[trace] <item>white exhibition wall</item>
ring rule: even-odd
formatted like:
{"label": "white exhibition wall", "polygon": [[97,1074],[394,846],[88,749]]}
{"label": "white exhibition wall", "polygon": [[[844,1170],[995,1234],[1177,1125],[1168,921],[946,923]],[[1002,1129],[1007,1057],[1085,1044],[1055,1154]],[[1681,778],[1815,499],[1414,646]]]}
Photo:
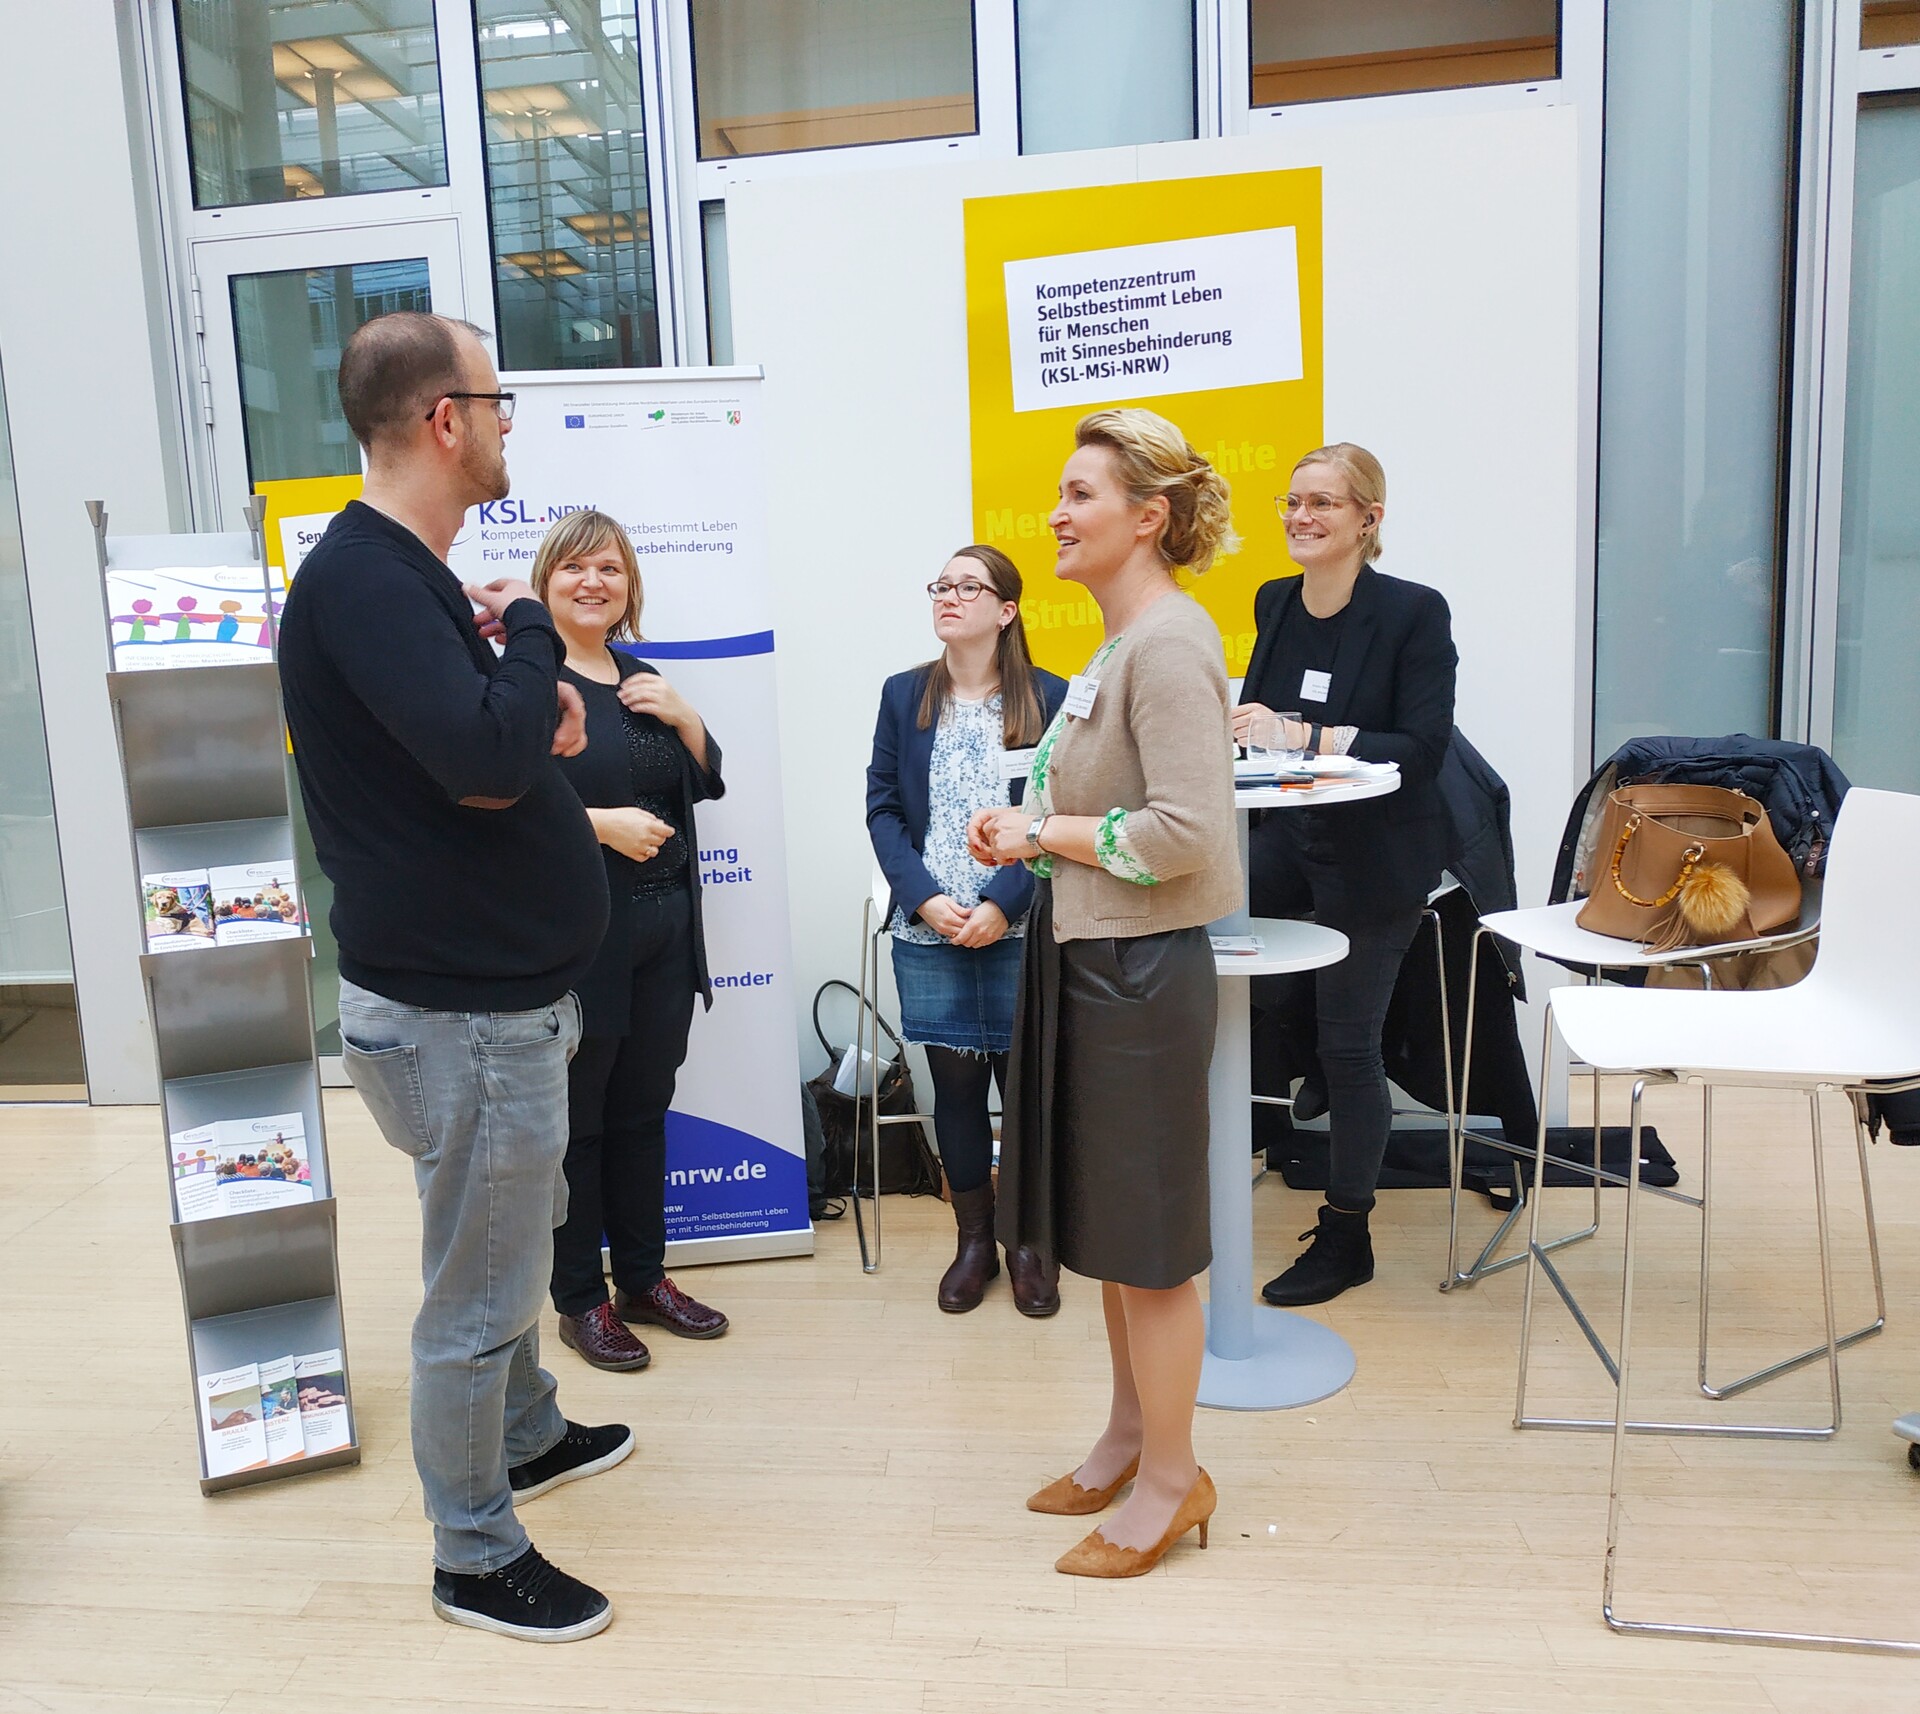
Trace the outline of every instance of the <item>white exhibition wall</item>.
{"label": "white exhibition wall", "polygon": [[[802,1008],[822,979],[854,974],[858,917],[872,862],[864,831],[864,776],[881,680],[934,652],[923,586],[954,547],[972,538],[962,201],[970,197],[1315,165],[1324,173],[1325,431],[1372,447],[1390,476],[1383,570],[1439,587],[1450,600],[1461,659],[1457,723],[1510,785],[1522,903],[1543,900],[1567,806],[1586,771],[1586,709],[1579,704],[1576,521],[1579,374],[1576,116],[1564,109],[1305,127],[1280,137],[1225,139],[831,178],[736,183],[727,203],[736,356],[766,370],[771,521],[796,980]],[[1285,475],[1256,479],[1239,504],[1265,507]]]}

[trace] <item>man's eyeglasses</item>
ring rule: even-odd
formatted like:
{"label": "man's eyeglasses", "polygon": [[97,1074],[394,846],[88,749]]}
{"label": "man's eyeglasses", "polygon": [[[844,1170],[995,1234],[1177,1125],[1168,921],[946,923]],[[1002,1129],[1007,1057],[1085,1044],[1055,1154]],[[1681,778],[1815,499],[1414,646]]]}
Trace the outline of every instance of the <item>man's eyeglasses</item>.
{"label": "man's eyeglasses", "polygon": [[1343,497],[1320,493],[1300,495],[1290,493],[1274,497],[1275,511],[1283,518],[1297,512],[1309,517],[1326,517],[1350,505],[1358,503]]}
{"label": "man's eyeglasses", "polygon": [[[512,422],[516,396],[513,392],[486,392],[456,391],[441,395],[441,399],[488,401],[494,402],[499,420],[503,423]],[[425,420],[431,421],[437,412],[440,400],[436,400],[435,407],[426,414]]]}
{"label": "man's eyeglasses", "polygon": [[978,599],[981,593],[991,591],[991,586],[980,581],[966,580],[955,583],[943,579],[926,585],[928,595],[932,600],[939,601],[951,595],[957,596],[960,601],[970,603]]}

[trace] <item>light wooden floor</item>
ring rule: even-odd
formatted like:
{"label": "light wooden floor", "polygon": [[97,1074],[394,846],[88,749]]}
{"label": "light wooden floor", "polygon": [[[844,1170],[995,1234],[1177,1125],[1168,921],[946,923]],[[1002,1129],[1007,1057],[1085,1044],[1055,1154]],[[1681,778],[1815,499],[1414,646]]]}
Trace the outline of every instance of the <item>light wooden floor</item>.
{"label": "light wooden floor", "polygon": [[[1153,1577],[1108,1585],[1058,1577],[1050,1563],[1082,1526],[1025,1513],[1024,1494],[1073,1463],[1101,1420],[1106,1373],[1095,1290],[1073,1279],[1052,1323],[1020,1321],[1001,1286],[973,1317],[941,1317],[931,1291],[950,1227],[939,1204],[889,1200],[886,1270],[862,1277],[849,1221],[824,1229],[817,1258],[683,1274],[736,1322],[717,1345],[657,1340],[654,1368],[635,1377],[596,1374],[549,1341],[571,1415],[633,1422],[640,1450],[617,1471],[535,1502],[525,1518],[544,1551],[611,1593],[618,1616],[599,1640],[545,1650],[443,1625],[427,1606],[430,1546],[406,1443],[405,1377],[418,1225],[410,1178],[349,1093],[329,1103],[363,1466],[207,1500],[195,1488],[193,1436],[153,1110],[8,1109],[0,1127],[0,1714],[325,1706],[355,1710],[962,1711],[1515,1711],[1878,1714],[1920,1707],[1920,1661],[1619,1638],[1598,1617],[1606,1442],[1510,1428],[1519,1278],[1438,1295],[1445,1195],[1388,1192],[1377,1225],[1380,1278],[1324,1312],[1358,1347],[1359,1377],[1346,1394],[1304,1412],[1202,1416],[1198,1441],[1223,1495],[1210,1550],[1178,1549]],[[1630,1612],[1920,1633],[1920,1488],[1888,1423],[1920,1405],[1920,1149],[1874,1151],[1894,1326],[1844,1360],[1848,1425],[1835,1445],[1635,1440],[1623,1604]],[[1814,1335],[1804,1108],[1756,1096],[1722,1101],[1724,1325],[1731,1362]],[[1647,1368],[1646,1408],[1690,1409],[1692,1216],[1656,1208],[1648,1221],[1641,1302],[1676,1356]],[[1601,1373],[1561,1313],[1546,1310],[1535,1343],[1540,1406],[1610,1410]],[[1261,1261],[1283,1263],[1314,1202],[1269,1180],[1255,1192]],[[1655,1095],[1665,1134],[1697,1185],[1693,1097]],[[1842,1188],[1839,1257],[1847,1298],[1864,1301],[1857,1214]],[[1619,1254],[1611,1231],[1568,1261],[1603,1300]],[[1815,1371],[1748,1398],[1789,1413],[1818,1403]],[[1829,1132],[1834,1183],[1847,1187],[1851,1136],[1837,1105]]]}

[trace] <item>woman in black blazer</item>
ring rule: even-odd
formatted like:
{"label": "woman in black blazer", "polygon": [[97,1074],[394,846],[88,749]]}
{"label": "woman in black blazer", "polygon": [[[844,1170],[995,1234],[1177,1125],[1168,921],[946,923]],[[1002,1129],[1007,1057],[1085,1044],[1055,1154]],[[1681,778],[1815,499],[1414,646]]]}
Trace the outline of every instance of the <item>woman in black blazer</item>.
{"label": "woman in black blazer", "polygon": [[[694,803],[724,795],[720,750],[697,711],[651,666],[607,645],[637,639],[643,590],[634,551],[620,523],[589,509],[569,514],[548,533],[535,558],[530,582],[552,616],[567,653],[559,678],[579,691],[585,706],[587,747],[559,764],[586,809],[603,850],[611,907],[608,930],[595,963],[577,985],[583,1036],[569,1066],[568,1213],[555,1232],[551,1292],[562,1341],[598,1369],[627,1372],[648,1366],[651,1354],[626,1324],[651,1324],[683,1338],[711,1339],[728,1331],[728,1317],[682,1292],[665,1273],[666,1120],[687,1046],[696,998],[712,1004],[704,941]],[[604,1235],[615,1291],[610,1301],[600,1253]]]}
{"label": "woman in black blazer", "polygon": [[1262,1293],[1279,1306],[1321,1303],[1374,1277],[1368,1220],[1391,1126],[1391,1100],[1381,1054],[1382,1029],[1400,964],[1446,861],[1446,823],[1436,780],[1452,734],[1457,659],[1446,600],[1435,590],[1378,573],[1386,478],[1377,458],[1359,446],[1340,442],[1308,454],[1294,469],[1283,507],[1290,553],[1304,575],[1268,582],[1256,595],[1257,637],[1233,725],[1239,742],[1280,710],[1301,714],[1282,736],[1287,747],[1398,764],[1402,781],[1396,793],[1356,803],[1268,815],[1254,832],[1251,850],[1251,902],[1255,915],[1312,915],[1349,938],[1349,956],[1315,975],[1318,1040],[1330,1126],[1330,1186],[1308,1249]]}
{"label": "woman in black blazer", "polygon": [[[888,679],[883,689],[868,780],[867,815],[873,848],[891,889],[888,914],[904,1038],[924,1046],[933,1083],[935,1132],[959,1231],[955,1260],[939,1283],[938,1307],[955,1314],[976,1308],[1000,1266],[995,1247],[989,1080],[1004,1089],[1032,877],[1022,864],[995,869],[976,861],[967,850],[966,829],[974,810],[1007,802],[1002,753],[1035,745],[1065,695],[1065,681],[1033,667],[1019,610],[1022,580],[1011,560],[994,548],[975,545],[959,549],[928,588],[941,657]],[[1007,1255],[1016,1306],[1027,1315],[1052,1314],[1058,1305],[1057,1287],[1034,1253],[1022,1247]]]}

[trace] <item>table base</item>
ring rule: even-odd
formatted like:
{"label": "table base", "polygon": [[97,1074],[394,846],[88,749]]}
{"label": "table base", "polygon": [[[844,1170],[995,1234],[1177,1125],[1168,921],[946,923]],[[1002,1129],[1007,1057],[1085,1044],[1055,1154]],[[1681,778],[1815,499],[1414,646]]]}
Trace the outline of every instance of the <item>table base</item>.
{"label": "table base", "polygon": [[1356,1355],[1348,1342],[1334,1331],[1306,1317],[1265,1306],[1252,1311],[1252,1354],[1238,1359],[1225,1358],[1208,1349],[1203,1365],[1197,1403],[1210,1408],[1234,1410],[1274,1410],[1309,1405],[1333,1395],[1349,1384],[1356,1370]]}

